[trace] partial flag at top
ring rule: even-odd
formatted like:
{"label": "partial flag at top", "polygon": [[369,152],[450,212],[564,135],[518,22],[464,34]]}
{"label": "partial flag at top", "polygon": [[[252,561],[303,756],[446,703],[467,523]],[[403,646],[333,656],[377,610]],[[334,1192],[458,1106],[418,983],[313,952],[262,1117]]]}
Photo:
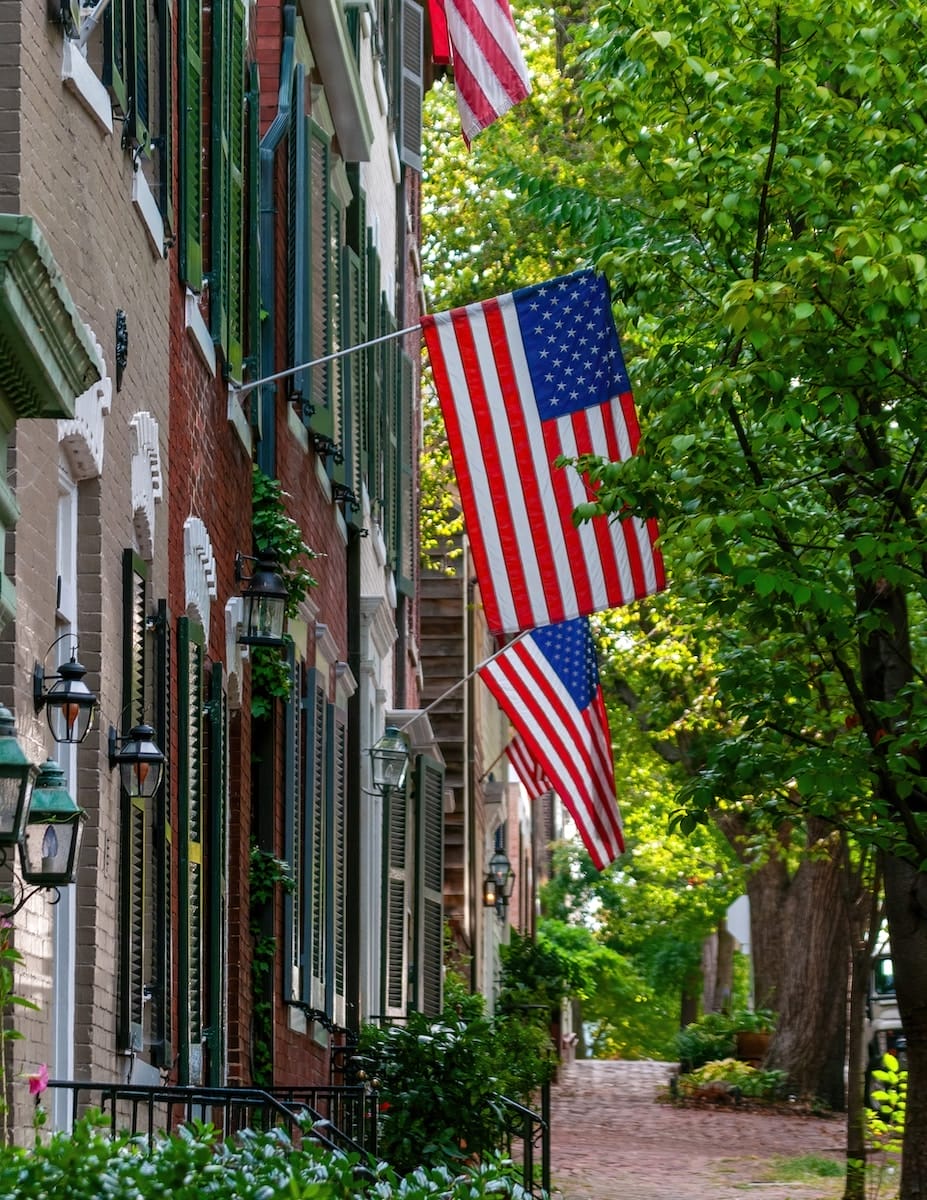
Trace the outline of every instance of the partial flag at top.
{"label": "partial flag at top", "polygon": [[450,46],[457,100],[463,135],[468,146],[474,136],[530,94],[530,83],[527,68],[522,56],[508,0],[442,0]]}
{"label": "partial flag at top", "polygon": [[480,667],[478,672],[573,818],[595,866],[601,870],[624,850],[624,837],[616,798],[610,731],[599,677],[595,645],[587,619],[582,618],[534,630],[513,642]]}
{"label": "partial flag at top", "polygon": [[596,455],[610,461],[624,461],[636,451],[639,429],[604,277],[588,270],[421,319],[459,487],[464,518],[488,626],[494,634],[518,632],[616,607],[666,587],[662,558],[656,548],[657,524],[630,516],[602,515],[574,526],[572,512],[593,496],[588,481],[572,468],[555,467],[558,456]]}

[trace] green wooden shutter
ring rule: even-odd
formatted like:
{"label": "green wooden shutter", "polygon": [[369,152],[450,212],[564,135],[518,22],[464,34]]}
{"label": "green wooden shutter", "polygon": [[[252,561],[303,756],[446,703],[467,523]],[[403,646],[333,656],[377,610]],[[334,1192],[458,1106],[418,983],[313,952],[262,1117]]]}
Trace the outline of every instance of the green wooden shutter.
{"label": "green wooden shutter", "polygon": [[[382,393],[382,370],[383,358],[380,345],[374,345],[366,352],[367,376],[362,417],[362,427],[363,437],[361,471],[367,485],[372,511],[377,512],[374,507],[375,499],[379,499],[380,492],[376,482],[380,469],[378,410],[379,398]],[[368,230],[366,255],[367,263],[367,290],[366,299],[367,321],[367,339],[371,341],[379,338],[384,331],[381,327],[380,267],[378,254],[372,238],[372,233]]]}
{"label": "green wooden shutter", "polygon": [[112,0],[104,13],[104,59],[103,82],[110,88],[119,109],[124,116],[129,113],[128,78],[128,67],[129,63],[127,29],[134,7],[133,0]]}
{"label": "green wooden shutter", "polygon": [[416,990],[418,1006],[429,1016],[439,1016],[443,1005],[442,989],[443,969],[443,845],[444,841],[443,816],[444,765],[421,755],[417,760],[415,786],[417,815],[416,894],[415,902],[416,922]]}
{"label": "green wooden shutter", "polygon": [[174,0],[162,0],[162,5],[159,9],[158,40],[159,113],[158,118],[158,202],[166,230],[171,233],[175,226],[172,177],[174,148],[173,143],[173,76]]}
{"label": "green wooden shutter", "polygon": [[131,121],[131,132],[136,144],[147,151],[150,147],[150,104],[149,25],[148,0],[127,0],[126,10],[127,26],[131,36],[130,53],[130,76],[129,97]]}
{"label": "green wooden shutter", "polygon": [[[154,968],[152,1000],[152,1026],[154,1033],[153,1062],[165,1068],[174,1062],[172,1043],[172,955],[173,937],[172,874],[173,828],[171,820],[171,773],[165,769],[154,808],[153,840],[154,862]],[[158,745],[166,750],[170,745],[170,732],[173,727],[171,699],[171,631],[166,601],[159,600],[155,625],[156,692],[155,713],[155,728]]]}
{"label": "green wooden shutter", "polygon": [[384,961],[383,978],[385,983],[384,1012],[388,1015],[405,1015],[407,999],[408,959],[408,912],[410,896],[408,841],[408,794],[405,786],[401,789],[390,789],[385,804],[385,850]]}
{"label": "green wooden shutter", "polygon": [[329,705],[330,743],[330,781],[329,796],[330,834],[327,852],[330,876],[329,903],[329,944],[331,948],[328,977],[329,987],[327,1010],[338,1024],[345,1025],[346,887],[346,846],[347,720],[344,711]]}
{"label": "green wooden shutter", "polygon": [[[344,495],[353,510],[359,510],[361,493],[361,447],[362,441],[361,418],[362,398],[364,387],[364,350],[345,356],[343,369],[339,427],[336,436],[342,451],[340,462],[336,461],[332,478],[345,489]],[[363,287],[363,261],[354,249],[345,245],[342,256],[342,340],[345,347],[361,345],[366,339],[366,328]]]}
{"label": "green wooden shutter", "polygon": [[284,846],[284,859],[289,864],[292,884],[284,897],[284,943],[288,950],[284,962],[284,995],[291,1000],[303,1000],[302,984],[304,972],[305,926],[305,820],[304,795],[306,732],[303,701],[304,675],[301,661],[296,660],[291,645],[291,688],[286,711]]}
{"label": "green wooden shutter", "polygon": [[178,801],[180,894],[179,899],[179,976],[181,1017],[179,1039],[181,1082],[203,1084],[204,976],[203,791],[203,666],[204,654],[202,629],[184,616],[177,621],[178,720]]}
{"label": "green wooden shutter", "polygon": [[230,236],[231,133],[230,100],[231,77],[233,72],[231,57],[231,15],[235,0],[214,0],[212,8],[212,27],[211,50],[212,57],[211,96],[212,108],[209,187],[210,191],[210,252],[209,275],[210,329],[213,340],[227,358],[229,343],[229,290],[227,253]]}
{"label": "green wooden shutter", "polygon": [[328,886],[326,850],[328,839],[327,807],[329,744],[326,695],[318,672],[313,670],[309,672],[309,685],[307,699],[307,726],[310,740],[306,776],[307,822],[306,821],[309,916],[308,956],[309,960],[308,1001],[314,1008],[323,1009],[326,1004],[328,948],[326,943]]}
{"label": "green wooden shutter", "polygon": [[[288,223],[287,246],[288,286],[288,357],[293,367],[310,359],[310,263],[308,251],[309,230],[307,174],[307,131],[304,104],[305,100],[304,69],[299,63],[294,70],[293,98],[288,127]],[[300,371],[293,374],[290,395],[302,400],[306,415],[311,405],[309,372]]]}
{"label": "green wooden shutter", "polygon": [[[149,870],[150,848],[145,800],[132,801],[121,791],[120,898],[120,974],[119,1043],[122,1048],[141,1054],[153,1039],[153,1031],[145,1026],[145,989],[152,975],[152,923],[149,900]],[[148,660],[146,628],[148,589],[146,563],[130,550],[123,552],[122,577],[123,630],[122,679],[123,734],[145,719],[145,708]]]}
{"label": "green wooden shutter", "polygon": [[178,64],[179,135],[180,141],[179,198],[180,213],[179,236],[179,269],[182,280],[197,294],[201,291],[203,282],[202,231],[203,187],[202,162],[203,136],[202,128],[203,46],[201,0],[178,0],[179,29]]}
{"label": "green wooden shutter", "polygon": [[424,12],[417,0],[402,0],[400,112],[399,125],[399,157],[402,162],[418,171],[422,169],[421,149],[422,145],[423,64],[423,34]]}
{"label": "green wooden shutter", "polygon": [[396,552],[395,568],[397,589],[402,593],[410,596],[414,594],[414,582],[416,563],[416,548],[415,535],[417,518],[414,488],[414,457],[415,447],[413,443],[414,366],[407,354],[399,352],[399,381],[397,389],[396,448],[395,544]]}
{"label": "green wooden shutter", "polygon": [[239,382],[242,374],[245,305],[244,300],[245,264],[245,198],[244,191],[245,169],[245,10],[242,0],[234,0],[231,19],[230,44],[228,192],[227,240],[223,248],[228,312],[228,338],[226,346],[229,376]]}
{"label": "green wooden shutter", "polygon": [[[308,148],[308,176],[306,184],[309,195],[309,285],[310,309],[308,359],[313,360],[330,354],[332,337],[332,292],[330,174],[329,137],[310,118],[306,118],[306,132]],[[332,406],[332,364],[323,364],[310,370],[311,388],[310,400],[312,408],[310,423],[313,433],[331,443],[335,439]]]}
{"label": "green wooden shutter", "polygon": [[208,777],[209,789],[208,838],[204,866],[207,891],[206,926],[208,941],[204,958],[208,966],[204,995],[207,1008],[205,1015],[205,1039],[209,1054],[205,1066],[205,1083],[218,1088],[225,1085],[227,1008],[226,1003],[226,967],[228,960],[227,927],[228,898],[227,881],[228,755],[228,719],[222,667],[213,663],[209,677],[208,734]]}
{"label": "green wooden shutter", "polygon": [[[387,548],[388,560],[395,573],[397,562],[397,546],[396,542],[398,499],[398,448],[399,434],[397,429],[401,391],[401,377],[399,369],[400,354],[396,339],[391,339],[382,346],[385,358],[383,391],[380,401],[381,439],[383,466],[382,492],[383,508],[382,526]],[[392,314],[384,310],[384,332],[392,332],[397,328]]]}
{"label": "green wooden shutter", "polygon": [[248,233],[246,238],[248,251],[247,312],[248,338],[246,367],[250,369],[255,378],[258,373],[261,339],[261,249],[260,228],[261,224],[260,165],[260,86],[258,66],[252,63],[249,68],[248,113],[248,149],[247,170],[248,192]]}

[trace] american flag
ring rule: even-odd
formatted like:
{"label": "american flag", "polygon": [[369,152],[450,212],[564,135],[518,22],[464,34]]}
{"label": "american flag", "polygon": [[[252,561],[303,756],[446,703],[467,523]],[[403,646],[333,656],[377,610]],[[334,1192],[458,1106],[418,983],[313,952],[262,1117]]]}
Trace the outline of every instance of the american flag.
{"label": "american flag", "polygon": [[633,400],[613,320],[607,281],[590,270],[581,272],[421,319],[460,491],[463,512],[488,625],[493,634],[512,633],[616,607],[666,587],[662,559],[655,548],[656,522],[602,515],[576,526],[570,518],[574,508],[591,498],[589,483],[575,469],[554,467],[557,456],[597,455],[614,462],[632,456],[640,439]]}
{"label": "american flag", "polygon": [[534,630],[513,642],[478,669],[482,678],[573,817],[579,833],[597,869],[603,869],[625,849],[616,797],[610,734],[599,678],[596,651],[588,620],[581,618]]}
{"label": "american flag", "polygon": [[529,799],[536,800],[554,790],[543,769],[529,750],[521,736],[516,734],[506,747],[506,754],[520,781]]}
{"label": "american flag", "polygon": [[463,135],[468,146],[474,136],[530,94],[530,80],[520,49],[508,0],[444,0],[445,17],[452,55],[454,79]]}

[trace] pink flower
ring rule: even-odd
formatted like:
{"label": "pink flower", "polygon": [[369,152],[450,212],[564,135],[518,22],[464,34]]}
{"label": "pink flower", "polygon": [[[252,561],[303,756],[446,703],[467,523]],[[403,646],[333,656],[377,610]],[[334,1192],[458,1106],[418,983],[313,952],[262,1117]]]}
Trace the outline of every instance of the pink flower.
{"label": "pink flower", "polygon": [[29,1087],[30,1095],[36,1096],[41,1094],[48,1086],[49,1077],[47,1065],[43,1063],[39,1067],[38,1071],[27,1076]]}

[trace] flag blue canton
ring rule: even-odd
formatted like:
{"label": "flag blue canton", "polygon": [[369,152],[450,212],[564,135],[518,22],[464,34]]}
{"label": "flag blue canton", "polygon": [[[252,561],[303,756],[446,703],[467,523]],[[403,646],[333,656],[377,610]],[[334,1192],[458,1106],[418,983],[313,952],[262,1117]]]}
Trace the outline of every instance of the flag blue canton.
{"label": "flag blue canton", "polygon": [[551,419],[604,403],[631,390],[611,310],[606,278],[591,271],[583,271],[546,283],[525,288],[512,293],[533,388],[541,420]]}
{"label": "flag blue canton", "polygon": [[593,702],[599,686],[599,677],[595,645],[586,618],[578,618],[534,630],[531,636],[539,649],[567,689],[578,710],[583,711]]}

